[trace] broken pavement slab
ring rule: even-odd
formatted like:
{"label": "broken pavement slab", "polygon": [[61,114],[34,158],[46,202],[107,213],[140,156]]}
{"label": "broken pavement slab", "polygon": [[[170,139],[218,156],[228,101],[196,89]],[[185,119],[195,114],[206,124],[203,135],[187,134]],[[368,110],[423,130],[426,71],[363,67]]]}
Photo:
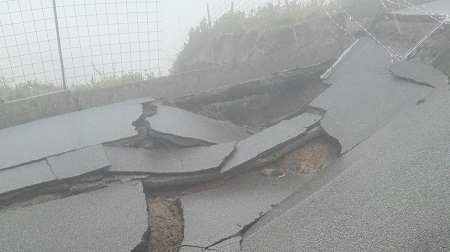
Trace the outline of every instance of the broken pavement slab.
{"label": "broken pavement slab", "polygon": [[60,179],[64,179],[72,177],[76,177],[85,174],[97,171],[108,167],[111,165],[109,162],[102,145],[96,145],[81,149],[46,158],[54,174]]}
{"label": "broken pavement slab", "polygon": [[171,150],[161,149],[153,149],[149,150],[140,148],[120,147],[103,146],[112,165],[107,172],[118,173],[140,173],[163,174],[203,173],[215,170],[219,170],[221,166],[229,157],[233,153],[236,143],[232,142],[203,147],[195,147]]}
{"label": "broken pavement slab", "polygon": [[83,110],[44,119],[0,130],[0,170],[25,163],[89,146],[135,136],[138,133],[132,124],[142,113],[142,107],[141,103],[151,101],[151,97],[136,100],[123,102],[110,105]]}
{"label": "broken pavement slab", "polygon": [[228,122],[216,120],[187,111],[173,107],[161,105],[157,105],[157,113],[151,117],[147,117],[146,120],[149,123],[151,130],[161,134],[178,137],[185,139],[199,140],[207,144],[224,143],[242,140],[250,136],[250,135],[246,129],[237,125]]}
{"label": "broken pavement slab", "polygon": [[323,73],[320,77],[325,84],[331,85],[333,83],[328,80],[333,73],[336,67],[340,68],[339,67],[340,65],[342,60],[345,59],[346,61],[346,54],[351,51],[354,45],[357,44],[358,40],[357,40],[347,48],[332,65],[332,66]]}
{"label": "broken pavement slab", "polygon": [[[450,171],[449,167],[450,137],[449,127],[450,117],[448,110],[450,106],[449,91],[435,94],[420,106],[413,107],[340,158],[326,170],[333,171],[337,169],[343,170],[321,186],[301,197],[291,208],[245,235],[242,244],[242,251],[344,251],[367,250],[414,251],[448,251],[450,247],[449,231],[450,219],[448,208],[450,204],[449,189]],[[316,181],[312,180],[308,188],[314,187]],[[302,194],[305,188],[297,193]]]}
{"label": "broken pavement slab", "polygon": [[46,251],[51,252],[68,251],[129,252],[141,242],[143,234],[147,231],[148,226],[145,196],[141,185],[121,184],[88,193],[77,195],[32,206],[8,211],[0,212],[0,250],[5,252],[14,251]]}
{"label": "broken pavement slab", "polygon": [[[230,184],[224,187],[192,194],[181,197],[181,204],[183,209],[184,225],[184,239],[182,244],[203,247],[211,246],[222,240],[238,234],[245,226],[250,224],[272,208],[272,205],[279,203],[311,179],[314,175],[304,174],[300,176],[288,176],[281,178],[274,176],[267,176],[259,175],[246,181],[242,181],[237,184]],[[189,247],[182,247],[182,251],[191,251]]]}
{"label": "broken pavement slab", "polygon": [[57,178],[52,172],[50,167],[46,161],[47,160],[42,160],[31,163],[10,169],[4,170],[0,170],[0,195],[9,192],[23,188],[56,180]]}
{"label": "broken pavement slab", "polygon": [[395,76],[402,79],[422,85],[427,85],[436,88],[444,88],[448,87],[449,81],[449,77],[447,76],[428,62],[417,56],[410,59],[405,60],[393,63],[390,69],[391,73]]}
{"label": "broken pavement slab", "polygon": [[306,134],[308,130],[318,124],[322,117],[321,115],[306,113],[303,114],[288,120],[285,120],[258,133],[253,135],[248,138],[237,143],[235,152],[228,162],[225,165],[222,169],[222,173],[233,173],[235,172],[240,173],[246,170],[254,167],[245,167],[250,163],[291,142]]}
{"label": "broken pavement slab", "polygon": [[342,153],[347,152],[402,113],[407,108],[417,106],[417,101],[430,95],[436,90],[432,88],[405,81],[391,76],[389,68],[393,59],[386,49],[369,39],[364,38],[357,41],[334,68],[332,74],[325,80],[332,85],[315,99],[309,106],[316,108],[323,109],[326,113],[321,121],[321,125],[328,134],[338,140],[342,147]]}

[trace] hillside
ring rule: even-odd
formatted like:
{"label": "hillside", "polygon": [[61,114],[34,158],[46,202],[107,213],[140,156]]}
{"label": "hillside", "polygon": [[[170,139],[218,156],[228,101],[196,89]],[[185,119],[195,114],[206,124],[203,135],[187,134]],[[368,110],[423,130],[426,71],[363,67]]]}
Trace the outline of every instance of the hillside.
{"label": "hillside", "polygon": [[[345,10],[345,12],[332,2],[323,6],[317,1],[311,1],[307,4],[290,3],[288,11],[285,5],[275,5],[269,4],[247,13],[231,9],[212,24],[211,32],[209,31],[207,21],[203,20],[197,27],[191,28],[188,39],[175,59],[171,72],[176,73],[189,71],[211,66],[243,61],[278,53],[291,51],[297,49],[297,44],[292,27],[295,27],[298,43],[298,48],[303,48],[317,44],[324,44],[340,39],[344,36],[349,36],[346,32],[338,27],[351,27],[347,13],[364,25],[368,29],[372,29],[372,20],[388,9],[393,10],[405,7],[406,3],[394,4],[394,1],[367,0],[359,0],[357,1],[340,1]],[[407,2],[414,4],[429,2],[432,0],[416,0]],[[210,34],[211,34],[215,60],[214,64],[211,51]],[[354,32],[362,29],[353,24]]]}

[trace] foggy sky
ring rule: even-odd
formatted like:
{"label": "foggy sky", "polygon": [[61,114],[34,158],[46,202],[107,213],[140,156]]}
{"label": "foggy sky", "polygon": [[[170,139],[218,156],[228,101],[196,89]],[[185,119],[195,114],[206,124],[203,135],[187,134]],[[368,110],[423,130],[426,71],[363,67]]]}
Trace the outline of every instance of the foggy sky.
{"label": "foggy sky", "polygon": [[[209,3],[213,20],[229,9],[231,0],[160,0],[160,2],[141,0],[56,0],[62,51],[68,85],[88,82],[95,73],[92,64],[99,70],[112,74],[114,66],[118,75],[129,71],[148,72],[167,74],[176,54],[187,39],[189,30],[207,16],[206,4]],[[61,76],[56,33],[51,0],[0,0],[0,76],[19,82],[34,80],[53,82],[61,82]],[[236,9],[247,9],[266,3],[272,0],[238,0],[234,2]]]}

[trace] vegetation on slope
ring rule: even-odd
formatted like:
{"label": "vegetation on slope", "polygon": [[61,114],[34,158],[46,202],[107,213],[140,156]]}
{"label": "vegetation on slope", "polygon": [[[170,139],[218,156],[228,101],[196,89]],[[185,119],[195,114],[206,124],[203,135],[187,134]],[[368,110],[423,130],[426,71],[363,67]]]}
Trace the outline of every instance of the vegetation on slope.
{"label": "vegetation on slope", "polygon": [[[289,8],[285,5],[285,1],[278,0],[278,4],[269,3],[247,12],[236,10],[232,4],[227,12],[213,22],[210,30],[207,20],[203,19],[197,26],[190,29],[188,39],[184,44],[175,59],[171,71],[172,73],[181,72],[211,66],[211,56],[207,59],[203,58],[206,51],[210,52],[210,46],[209,41],[218,42],[227,34],[240,34],[248,31],[276,29],[281,27],[285,27],[291,24],[298,24],[310,20],[327,17],[327,15],[336,16],[343,13],[344,10],[357,20],[361,20],[365,18],[371,19],[377,15],[382,11],[391,10],[422,3],[430,2],[431,0],[345,0],[306,0],[289,0]],[[200,56],[200,60],[192,60]],[[216,54],[216,59],[221,56]],[[346,12],[343,16],[347,17]]]}
{"label": "vegetation on slope", "polygon": [[[0,104],[6,102],[44,94],[62,90],[63,88],[61,83],[56,83],[48,82],[46,83],[35,80],[28,80],[25,82],[16,83],[13,79],[7,79],[4,77],[0,76]],[[96,74],[92,76],[89,83],[79,84],[70,86],[70,89],[75,92],[87,91],[89,90],[108,87],[155,78],[154,72],[145,71],[144,74],[139,72],[130,72],[122,74],[116,73],[115,68],[113,68],[113,73],[106,73],[95,66],[93,67]]]}
{"label": "vegetation on slope", "polygon": [[[246,13],[240,10],[235,10],[233,6],[213,23],[210,31],[206,19],[203,19],[195,28],[191,28],[189,32],[189,38],[182,47],[175,60],[171,70],[172,73],[181,71],[192,68],[188,66],[189,60],[203,50],[209,50],[208,46],[209,36],[210,32],[213,38],[217,38],[225,34],[230,34],[254,30],[273,28],[289,25],[291,23],[298,23],[315,18],[323,17],[327,14],[322,10],[322,4],[324,0],[310,0],[306,2],[299,0],[289,0],[289,11],[281,0],[278,4],[270,3],[252,10]],[[0,76],[0,104],[5,102],[57,91],[62,89],[61,83],[45,83],[35,80],[28,80],[25,82],[17,83],[13,80]],[[73,85],[69,87],[75,91],[84,91],[112,86],[149,79],[155,78],[154,73],[146,72],[143,74],[138,72],[118,73],[113,68],[113,73],[107,73],[93,66],[96,74],[91,79],[89,83]],[[357,18],[358,17],[370,16],[379,11],[381,6],[381,0],[347,0],[352,3],[345,6],[346,10]],[[388,9],[401,8],[410,3],[416,4],[428,2],[432,0],[403,0],[402,5],[395,6],[389,5]],[[331,15],[336,14],[339,10],[333,2],[343,0],[332,0],[330,5],[326,6]],[[383,1],[386,5],[398,0]]]}
{"label": "vegetation on slope", "polygon": [[61,90],[61,87],[52,83],[42,83],[35,80],[33,81],[29,81],[12,85],[12,80],[8,80],[4,77],[0,77],[0,104],[8,101],[22,99],[27,97],[39,95],[56,91]]}
{"label": "vegetation on slope", "polygon": [[305,4],[301,4],[296,1],[290,2],[289,9],[283,4],[279,4],[275,5],[270,3],[252,10],[247,13],[240,10],[235,10],[232,4],[230,10],[225,13],[211,24],[211,31],[209,27],[207,20],[203,19],[197,26],[190,29],[188,39],[183,45],[181,50],[177,55],[172,67],[171,72],[177,72],[187,69],[186,65],[190,58],[200,50],[205,49],[204,46],[210,38],[209,35],[213,37],[218,37],[224,34],[231,33],[237,33],[249,30],[270,28],[288,25],[291,21],[290,16],[294,22],[299,22],[310,19],[322,11],[318,6],[318,0],[313,0]]}

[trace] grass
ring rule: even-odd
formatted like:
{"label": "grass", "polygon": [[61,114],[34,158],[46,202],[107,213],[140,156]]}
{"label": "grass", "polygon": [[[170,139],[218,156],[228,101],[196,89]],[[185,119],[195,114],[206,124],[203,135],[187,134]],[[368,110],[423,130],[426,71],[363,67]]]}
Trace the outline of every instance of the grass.
{"label": "grass", "polygon": [[129,83],[151,79],[156,78],[155,73],[145,70],[143,75],[141,72],[133,72],[131,71],[126,73],[120,74],[117,73],[115,65],[113,65],[113,73],[107,73],[102,69],[100,69],[94,65],[92,65],[93,69],[94,69],[95,75],[91,77],[90,82],[82,84],[72,85],[71,88],[74,92],[88,91],[89,90],[119,85]]}
{"label": "grass", "polygon": [[[14,79],[10,79],[0,76],[0,104],[11,101],[58,91],[63,90],[62,83],[46,83],[35,80],[28,80],[25,82],[16,83]],[[145,80],[152,79],[156,77],[153,72],[145,71],[143,75],[141,72],[129,72],[121,74],[117,73],[114,65],[112,73],[105,73],[105,71],[93,65],[95,75],[91,77],[90,82],[82,84],[74,84],[69,87],[74,92],[81,92],[129,83]]]}
{"label": "grass", "polygon": [[[292,23],[296,24],[328,16],[321,6],[325,7],[331,16],[344,13],[341,7],[355,19],[360,21],[366,18],[373,18],[381,12],[385,10],[380,0],[356,0],[348,1],[343,7],[335,4],[341,1],[309,0],[289,0],[289,6],[285,6],[285,1],[279,0],[277,4],[270,3],[246,12],[239,10],[235,10],[233,4],[227,12],[213,22],[210,30],[207,20],[203,19],[197,26],[190,29],[188,39],[183,45],[180,51],[177,55],[172,66],[171,73],[187,71],[199,68],[208,67],[212,65],[211,60],[203,59],[205,62],[195,60],[200,55],[204,55],[205,50],[209,50],[210,32],[213,41],[217,41],[224,34],[233,34],[244,32],[250,30],[261,30],[275,28],[289,25]],[[423,3],[433,1],[431,0],[407,0],[413,4]],[[391,10],[400,8],[402,6],[384,4]]]}
{"label": "grass", "polygon": [[36,81],[37,80],[31,81],[32,80],[21,83],[13,84],[13,80],[9,80],[3,77],[0,77],[0,104],[10,101],[48,93],[57,91],[62,89],[62,87],[53,83],[44,83]]}

